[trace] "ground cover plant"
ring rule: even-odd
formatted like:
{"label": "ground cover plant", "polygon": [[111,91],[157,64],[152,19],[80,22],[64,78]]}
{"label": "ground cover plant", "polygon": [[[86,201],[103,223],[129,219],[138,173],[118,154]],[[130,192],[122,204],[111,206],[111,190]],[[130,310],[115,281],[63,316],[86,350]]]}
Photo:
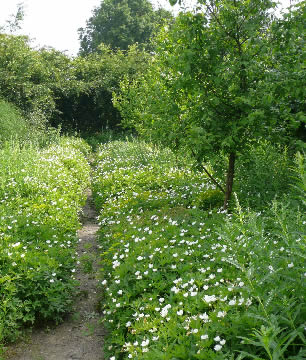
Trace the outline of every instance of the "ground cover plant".
{"label": "ground cover plant", "polygon": [[76,262],[75,246],[77,242],[76,231],[79,226],[78,216],[84,200],[84,190],[89,186],[89,167],[86,158],[89,148],[83,140],[71,138],[58,138],[56,143],[44,148],[40,148],[29,143],[22,146],[17,142],[6,142],[0,150],[0,339],[0,344],[15,340],[20,334],[23,326],[46,320],[60,321],[64,313],[69,309],[75,289],[74,271]]}
{"label": "ground cover plant", "polygon": [[305,189],[304,158],[301,154],[297,156],[297,164],[294,168],[296,193],[294,202],[271,201],[267,209],[260,212],[241,208],[238,196],[231,212],[220,210],[223,202],[222,197],[206,175],[193,169],[190,162],[176,157],[168,149],[160,149],[143,143],[115,141],[100,147],[97,153],[93,181],[93,189],[97,207],[101,210],[99,218],[101,228],[100,232],[102,268],[104,323],[109,332],[105,350],[110,359],[284,359],[301,359],[305,357],[305,338],[303,334],[305,313],[303,293],[305,248],[305,224],[303,199]]}

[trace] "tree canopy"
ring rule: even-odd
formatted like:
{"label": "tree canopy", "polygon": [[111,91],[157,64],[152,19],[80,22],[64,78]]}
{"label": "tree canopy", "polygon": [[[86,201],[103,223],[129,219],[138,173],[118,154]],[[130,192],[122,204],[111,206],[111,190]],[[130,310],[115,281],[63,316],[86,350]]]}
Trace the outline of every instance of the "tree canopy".
{"label": "tree canopy", "polygon": [[[286,79],[298,89],[302,89],[302,60],[300,27],[291,21],[277,20],[273,15],[274,1],[262,0],[208,0],[203,2],[203,12],[180,14],[173,26],[165,29],[158,37],[156,55],[148,72],[131,85],[127,82],[122,84],[122,96],[117,97],[116,102],[125,119],[126,124],[134,126],[142,134],[175,147],[185,146],[192,152],[200,164],[210,154],[220,152],[228,156],[228,165],[226,187],[220,186],[225,193],[225,208],[232,192],[235,160],[244,150],[246,144],[261,137],[285,135],[290,127],[298,127],[300,123],[299,116],[292,113],[292,104],[285,95],[286,91],[279,92],[279,86],[285,86]],[[281,58],[278,48],[287,41],[293,54],[298,55],[294,60],[294,66],[289,70],[288,61]],[[280,26],[291,27],[281,37],[276,33]],[[304,102],[299,94],[299,107]],[[295,19],[302,15],[295,14]],[[300,7],[299,13],[304,10]]]}
{"label": "tree canopy", "polygon": [[161,25],[165,19],[171,19],[171,14],[167,11],[163,9],[154,10],[152,5],[149,0],[104,0],[99,7],[95,8],[92,16],[87,22],[87,27],[79,29],[80,39],[80,54],[87,54],[96,51],[101,43],[108,45],[113,49],[127,50],[130,45],[137,43],[144,46],[148,44],[149,40],[157,26]]}

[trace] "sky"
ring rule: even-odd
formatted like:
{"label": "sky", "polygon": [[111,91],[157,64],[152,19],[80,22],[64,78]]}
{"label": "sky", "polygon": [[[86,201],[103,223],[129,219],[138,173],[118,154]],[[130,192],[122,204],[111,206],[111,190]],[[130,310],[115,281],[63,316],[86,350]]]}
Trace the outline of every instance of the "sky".
{"label": "sky", "polygon": [[[38,47],[49,46],[61,51],[65,51],[67,55],[76,56],[79,49],[78,28],[86,26],[86,22],[92,14],[92,10],[100,4],[102,0],[0,0],[0,26],[4,25],[11,15],[16,13],[18,4],[22,2],[24,6],[25,15],[20,33],[29,36],[32,40],[32,47]],[[172,9],[167,0],[152,0],[155,5],[159,4],[168,10]],[[291,0],[280,0],[283,6],[287,7]]]}

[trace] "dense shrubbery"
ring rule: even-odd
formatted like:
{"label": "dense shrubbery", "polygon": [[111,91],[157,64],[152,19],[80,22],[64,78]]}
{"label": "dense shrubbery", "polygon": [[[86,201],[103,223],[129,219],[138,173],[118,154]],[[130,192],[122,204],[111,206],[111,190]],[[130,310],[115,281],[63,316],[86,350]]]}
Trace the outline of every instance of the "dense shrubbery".
{"label": "dense shrubbery", "polygon": [[11,104],[5,101],[0,99],[0,142],[2,143],[7,140],[9,140],[13,138],[21,140],[24,136],[28,134],[26,121],[23,119],[19,111]]}
{"label": "dense shrubbery", "polygon": [[[169,150],[162,150],[140,143],[114,142],[103,146],[98,150],[94,178],[94,192],[97,206],[101,209],[100,218],[100,243],[102,247],[104,297],[103,301],[105,326],[110,330],[105,350],[114,359],[126,358],[143,359],[241,359],[246,358],[269,359],[303,359],[304,354],[303,316],[305,312],[303,305],[303,284],[305,275],[303,271],[305,221],[303,217],[303,204],[301,197],[305,184],[303,156],[298,155],[299,167],[295,166],[299,196],[296,203],[272,202],[269,209],[260,213],[253,211],[242,211],[237,198],[234,211],[229,213],[213,208],[203,211],[199,202],[208,194],[215,194],[207,177],[191,169],[189,161],[178,161]],[[252,192],[249,196],[256,198],[257,194]]]}
{"label": "dense shrubbery", "polygon": [[85,57],[79,57],[72,59],[60,52],[53,49],[32,50],[28,37],[0,34],[0,96],[18,107],[29,120],[35,124],[49,122],[53,127],[61,126],[63,130],[88,132],[109,128],[115,128],[119,125],[121,117],[118,111],[112,104],[112,93],[119,89],[120,80],[125,76],[132,78],[145,67],[149,55],[133,46],[127,51],[113,51],[102,44],[96,52]]}
{"label": "dense shrubbery", "polygon": [[84,189],[89,185],[89,168],[85,156],[88,151],[88,146],[80,139],[58,138],[58,143],[42,149],[36,147],[30,143],[22,146],[17,142],[6,142],[0,151],[0,286],[0,342],[16,339],[20,333],[20,329],[25,325],[32,324],[37,321],[49,319],[59,321],[64,313],[69,309],[75,289],[75,281],[73,276],[76,260],[75,255],[76,231],[79,226],[78,215],[81,207],[84,202]]}

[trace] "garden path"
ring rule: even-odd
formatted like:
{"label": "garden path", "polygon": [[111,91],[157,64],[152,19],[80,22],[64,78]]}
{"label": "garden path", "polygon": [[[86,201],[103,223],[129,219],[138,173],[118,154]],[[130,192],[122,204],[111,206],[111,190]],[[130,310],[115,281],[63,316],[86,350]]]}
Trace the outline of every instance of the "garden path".
{"label": "garden path", "polygon": [[98,250],[96,242],[96,233],[99,227],[95,220],[97,215],[94,209],[91,193],[88,189],[88,198],[82,214],[82,219],[83,228],[77,232],[80,240],[77,252],[80,256],[81,262],[77,269],[76,276],[80,283],[79,295],[73,306],[69,315],[65,321],[58,326],[49,327],[42,329],[37,329],[24,340],[22,342],[9,347],[6,358],[8,360],[103,360],[103,339],[105,332],[99,322],[100,316],[98,309],[98,303],[99,297],[97,293],[98,283]]}

